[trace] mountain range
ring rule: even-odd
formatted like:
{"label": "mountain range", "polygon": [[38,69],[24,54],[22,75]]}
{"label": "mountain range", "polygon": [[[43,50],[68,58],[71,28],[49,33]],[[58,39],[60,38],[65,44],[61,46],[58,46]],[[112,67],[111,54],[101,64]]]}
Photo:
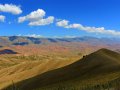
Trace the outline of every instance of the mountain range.
{"label": "mountain range", "polygon": [[102,43],[103,44],[113,45],[114,44],[120,44],[120,39],[112,38],[102,38],[88,37],[87,36],[85,37],[68,38],[40,38],[32,37],[18,36],[4,36],[2,37],[1,35],[0,40],[0,47],[5,46],[16,45],[14,46],[18,45],[25,46],[23,45],[36,44],[42,44],[57,43],[65,43],[65,42],[69,43],[74,42],[87,43],[91,44],[98,45]]}
{"label": "mountain range", "polygon": [[[65,38],[43,38],[16,36],[1,36],[0,39],[0,89],[3,90],[18,90],[16,89],[23,90],[60,90],[63,88],[62,90],[74,90],[73,88],[77,88],[75,90],[88,90],[88,89],[84,89],[92,86],[95,87],[101,84],[101,82],[103,86],[108,87],[108,82],[111,86],[112,84],[110,83],[120,80],[120,39],[112,38],[103,38],[87,37]],[[111,88],[113,87],[112,85]]]}

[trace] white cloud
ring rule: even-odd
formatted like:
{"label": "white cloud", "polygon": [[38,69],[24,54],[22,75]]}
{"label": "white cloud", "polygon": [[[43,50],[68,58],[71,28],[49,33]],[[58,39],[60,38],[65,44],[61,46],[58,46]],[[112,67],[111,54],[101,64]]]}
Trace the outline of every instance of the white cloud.
{"label": "white cloud", "polygon": [[65,20],[61,20],[63,21],[58,21],[57,24],[57,26],[64,27],[64,29],[67,25],[68,26],[69,21]]}
{"label": "white cloud", "polygon": [[52,16],[47,17],[49,18],[43,19],[42,19],[35,21],[29,23],[30,26],[37,26],[46,25],[50,24],[54,22],[54,17]]}
{"label": "white cloud", "polygon": [[24,17],[19,17],[18,22],[21,23],[25,21],[27,19]]}
{"label": "white cloud", "polygon": [[15,15],[23,13],[22,12],[22,11],[20,7],[21,6],[17,6],[12,4],[3,4],[5,5],[0,4],[0,12],[5,12],[15,14]]}
{"label": "white cloud", "polygon": [[74,29],[83,30],[87,32],[95,33],[106,34],[117,36],[120,36],[120,32],[115,30],[107,30],[103,27],[99,27],[95,28],[97,27],[92,27],[84,26],[80,24],[75,23],[73,24],[69,24],[69,21],[65,20],[60,20],[62,21],[57,22],[57,26],[66,28],[71,29],[69,28]]}
{"label": "white cloud", "polygon": [[6,17],[2,15],[0,15],[0,21],[3,22],[4,22]]}
{"label": "white cloud", "polygon": [[44,38],[44,36],[37,34],[30,34],[24,35],[20,34],[16,36],[22,36],[29,37],[40,38]]}
{"label": "white cloud", "polygon": [[22,23],[26,21],[29,21],[29,24],[27,25],[33,26],[37,26],[46,25],[50,24],[54,22],[54,17],[52,16],[47,17],[49,18],[44,18],[46,13],[43,9],[39,9],[35,11],[34,11],[29,14],[25,16],[21,17],[18,18],[18,23]]}
{"label": "white cloud", "polygon": [[34,34],[30,34],[25,36],[31,37],[38,38],[43,38],[45,36]]}
{"label": "white cloud", "polygon": [[40,9],[36,10],[38,11],[34,11],[29,14],[25,16],[21,17],[18,18],[18,22],[21,23],[28,20],[29,21],[35,21],[39,19],[42,19],[45,15],[46,14],[44,10]]}

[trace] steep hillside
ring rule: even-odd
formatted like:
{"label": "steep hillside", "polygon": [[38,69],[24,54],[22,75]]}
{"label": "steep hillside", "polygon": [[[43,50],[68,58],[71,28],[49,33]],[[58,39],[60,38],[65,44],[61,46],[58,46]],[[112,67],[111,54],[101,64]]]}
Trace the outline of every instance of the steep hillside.
{"label": "steep hillside", "polygon": [[76,83],[73,85],[77,85],[83,81],[84,82],[88,82],[88,80],[93,80],[93,82],[97,81],[104,82],[112,80],[119,77],[120,71],[120,54],[117,53],[106,49],[101,49],[89,55],[85,56],[79,61],[76,62],[70,65],[66,66],[65,67],[50,71],[47,72],[42,74],[43,75],[38,75],[32,78],[30,78],[15,84],[17,88],[19,88],[21,90],[31,90],[39,88],[48,86],[49,87],[54,87],[60,84],[66,85],[70,85],[74,83]]}

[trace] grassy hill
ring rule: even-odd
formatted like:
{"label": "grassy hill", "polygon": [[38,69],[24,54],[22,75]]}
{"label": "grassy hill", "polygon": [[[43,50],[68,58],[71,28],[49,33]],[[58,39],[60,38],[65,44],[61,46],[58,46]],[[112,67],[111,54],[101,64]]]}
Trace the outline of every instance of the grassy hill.
{"label": "grassy hill", "polygon": [[[62,68],[57,69],[49,71],[31,78],[24,80],[18,83],[15,83],[15,87],[20,89],[21,90],[81,90],[78,88],[83,87],[85,87],[90,85],[94,86],[101,83],[104,84],[108,83],[106,82],[111,82],[119,78],[120,76],[120,54],[117,53],[106,49],[101,49],[89,55],[85,56],[80,60],[74,63],[69,65]],[[67,87],[76,87],[73,89],[64,89]],[[9,90],[13,90],[9,88],[13,87],[14,86],[12,85],[7,88]]]}
{"label": "grassy hill", "polygon": [[32,55],[28,56],[17,56],[13,54],[6,54],[4,55],[0,55],[1,59],[0,57],[0,90],[4,87],[5,87],[11,84],[13,82],[11,81],[17,82],[33,77],[39,74],[41,74],[50,70],[51,70],[65,66],[74,62],[79,58],[81,57],[66,57],[62,58],[61,56],[57,55],[58,56],[53,58],[52,56],[47,57],[49,56],[40,55],[40,56],[35,55],[37,56]]}

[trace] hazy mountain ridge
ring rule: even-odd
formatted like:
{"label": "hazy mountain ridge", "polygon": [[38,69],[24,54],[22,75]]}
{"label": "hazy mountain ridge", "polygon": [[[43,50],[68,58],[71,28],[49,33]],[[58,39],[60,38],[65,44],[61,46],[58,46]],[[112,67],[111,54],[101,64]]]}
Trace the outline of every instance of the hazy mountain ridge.
{"label": "hazy mountain ridge", "polygon": [[0,45],[2,46],[17,45],[23,45],[21,46],[32,44],[42,44],[57,43],[65,43],[65,42],[69,43],[74,42],[87,43],[95,45],[103,44],[110,45],[116,44],[120,44],[120,39],[112,38],[102,38],[88,37],[83,37],[69,38],[40,38],[30,37],[16,36],[7,36],[9,37],[5,36],[7,37],[0,37]]}

